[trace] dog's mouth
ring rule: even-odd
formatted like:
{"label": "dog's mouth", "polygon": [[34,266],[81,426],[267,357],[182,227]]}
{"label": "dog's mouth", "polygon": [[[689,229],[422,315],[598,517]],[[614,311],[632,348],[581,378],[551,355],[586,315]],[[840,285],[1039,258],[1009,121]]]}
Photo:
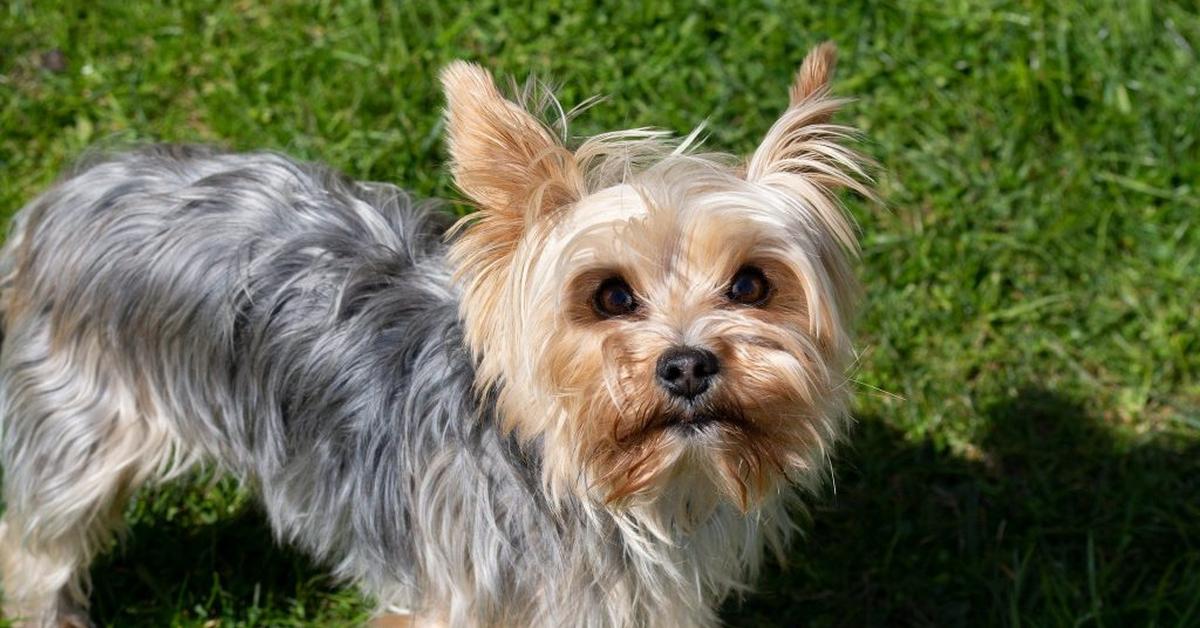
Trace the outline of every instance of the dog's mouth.
{"label": "dog's mouth", "polygon": [[705,412],[669,416],[663,424],[669,429],[680,434],[691,435],[700,435],[712,428],[724,426],[735,426],[737,422],[723,415]]}
{"label": "dog's mouth", "polygon": [[614,427],[624,427],[613,432],[613,443],[620,449],[635,448],[667,435],[686,438],[710,438],[723,434],[730,436],[734,434],[747,435],[758,432],[738,405],[718,398],[710,397],[699,402],[671,404],[659,407],[641,416],[639,420],[629,422],[624,424],[614,423]]}
{"label": "dog's mouth", "polygon": [[711,403],[698,403],[670,408],[661,414],[657,420],[646,426],[646,433],[665,431],[683,436],[698,437],[720,431],[740,431],[747,425],[747,419],[739,408],[725,404]]}

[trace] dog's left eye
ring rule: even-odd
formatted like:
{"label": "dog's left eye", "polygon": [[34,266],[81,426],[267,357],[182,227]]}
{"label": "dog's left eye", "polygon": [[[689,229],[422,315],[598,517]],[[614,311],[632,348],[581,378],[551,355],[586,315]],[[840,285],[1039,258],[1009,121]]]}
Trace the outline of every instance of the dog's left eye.
{"label": "dog's left eye", "polygon": [[731,280],[726,297],[730,300],[743,305],[756,306],[764,305],[770,295],[771,287],[769,282],[764,274],[759,268],[752,266],[747,266],[740,269]]}

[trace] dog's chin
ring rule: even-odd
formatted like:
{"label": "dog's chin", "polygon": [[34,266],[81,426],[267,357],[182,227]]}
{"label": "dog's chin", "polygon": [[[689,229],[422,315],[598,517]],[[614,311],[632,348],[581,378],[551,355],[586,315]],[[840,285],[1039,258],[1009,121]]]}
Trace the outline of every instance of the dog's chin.
{"label": "dog's chin", "polygon": [[699,408],[665,413],[627,440],[612,461],[616,466],[610,468],[606,477],[608,503],[641,503],[686,500],[692,503],[727,501],[744,511],[752,510],[774,484],[785,476],[779,445],[739,413]]}

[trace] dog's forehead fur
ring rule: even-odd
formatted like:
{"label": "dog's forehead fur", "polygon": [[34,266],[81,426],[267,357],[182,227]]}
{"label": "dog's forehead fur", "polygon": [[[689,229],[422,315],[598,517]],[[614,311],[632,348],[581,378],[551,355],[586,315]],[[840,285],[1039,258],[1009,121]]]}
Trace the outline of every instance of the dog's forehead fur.
{"label": "dog's forehead fur", "polygon": [[[744,265],[769,265],[787,276],[775,278],[803,293],[797,296],[819,308],[827,299],[817,270],[818,234],[811,233],[793,206],[763,192],[762,186],[746,181],[738,172],[703,156],[673,155],[620,183],[600,190],[550,215],[526,231],[514,255],[522,271],[513,274],[511,289],[525,301],[539,304],[544,313],[521,318],[529,325],[545,325],[545,313],[555,312],[562,316],[579,296],[572,289],[579,277],[596,274],[621,277],[629,283],[647,309],[647,315],[679,341],[702,341],[694,328],[702,317],[714,315],[733,275]],[[798,326],[813,320],[800,316],[774,322]]]}

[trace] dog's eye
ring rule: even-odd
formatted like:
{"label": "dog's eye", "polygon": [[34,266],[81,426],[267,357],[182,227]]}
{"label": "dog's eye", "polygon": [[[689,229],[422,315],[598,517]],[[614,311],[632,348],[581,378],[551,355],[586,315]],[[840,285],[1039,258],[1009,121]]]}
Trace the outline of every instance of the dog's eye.
{"label": "dog's eye", "polygon": [[593,303],[596,310],[602,317],[609,318],[627,315],[637,311],[638,303],[634,297],[632,291],[627,283],[619,277],[613,277],[603,281],[597,289],[593,299]]}
{"label": "dog's eye", "polygon": [[771,287],[769,282],[764,274],[758,267],[747,266],[740,269],[731,280],[726,297],[736,303],[751,306],[759,306],[764,305],[770,295]]}

